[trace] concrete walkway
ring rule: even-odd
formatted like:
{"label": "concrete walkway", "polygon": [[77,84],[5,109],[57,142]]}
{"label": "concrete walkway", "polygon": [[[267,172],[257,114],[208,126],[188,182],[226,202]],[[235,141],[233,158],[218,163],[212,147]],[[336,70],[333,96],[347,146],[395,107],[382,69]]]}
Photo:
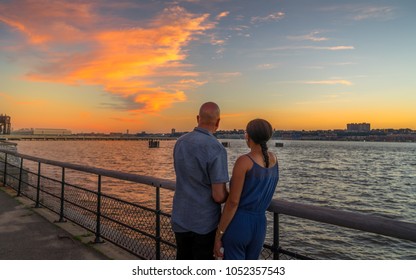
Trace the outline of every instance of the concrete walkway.
{"label": "concrete walkway", "polygon": [[62,223],[54,223],[53,221],[57,219],[57,215],[45,209],[33,209],[33,202],[23,198],[16,198],[14,191],[4,187],[0,185],[0,260],[94,260],[117,259],[135,259],[135,257],[107,242],[101,244],[89,245],[89,241],[93,240],[93,235],[70,222]]}

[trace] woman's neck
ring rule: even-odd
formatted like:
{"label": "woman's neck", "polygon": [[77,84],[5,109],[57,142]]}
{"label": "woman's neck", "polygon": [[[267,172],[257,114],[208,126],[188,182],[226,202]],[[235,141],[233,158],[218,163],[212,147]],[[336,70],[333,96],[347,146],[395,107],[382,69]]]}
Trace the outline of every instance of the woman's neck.
{"label": "woman's neck", "polygon": [[262,154],[262,149],[260,145],[253,142],[252,142],[250,146],[251,153],[257,154],[258,153]]}

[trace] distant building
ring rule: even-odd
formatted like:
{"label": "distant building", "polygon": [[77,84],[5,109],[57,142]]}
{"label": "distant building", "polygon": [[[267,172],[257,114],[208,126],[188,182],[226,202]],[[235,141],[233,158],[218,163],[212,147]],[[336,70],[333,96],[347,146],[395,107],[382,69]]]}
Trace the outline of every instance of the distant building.
{"label": "distant building", "polygon": [[22,129],[14,131],[13,134],[26,135],[54,135],[58,136],[63,135],[70,135],[73,133],[69,130],[65,129],[42,128],[24,128],[26,129]]}
{"label": "distant building", "polygon": [[347,124],[347,131],[350,132],[369,132],[371,130],[371,126],[370,123],[351,123]]}
{"label": "distant building", "polygon": [[10,134],[11,130],[11,117],[6,115],[1,114],[0,117],[0,134]]}

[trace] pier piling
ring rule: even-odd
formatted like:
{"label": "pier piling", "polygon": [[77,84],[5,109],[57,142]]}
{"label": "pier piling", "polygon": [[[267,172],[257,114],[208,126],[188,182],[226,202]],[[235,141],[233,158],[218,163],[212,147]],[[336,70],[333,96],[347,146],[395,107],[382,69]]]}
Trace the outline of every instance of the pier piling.
{"label": "pier piling", "polygon": [[155,140],[151,139],[150,141],[149,139],[148,145],[149,143],[149,148],[159,148],[160,142],[159,140]]}

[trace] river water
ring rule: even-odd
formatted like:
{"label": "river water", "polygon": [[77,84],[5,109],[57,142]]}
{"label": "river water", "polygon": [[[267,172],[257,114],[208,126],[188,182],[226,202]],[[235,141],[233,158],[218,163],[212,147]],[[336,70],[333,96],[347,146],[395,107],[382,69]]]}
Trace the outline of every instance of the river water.
{"label": "river water", "polygon": [[[269,148],[278,155],[281,177],[274,197],[290,201],[370,214],[408,222],[416,222],[416,143],[341,142],[311,141],[281,141],[284,147],[275,147],[275,141],[270,141]],[[172,152],[175,141],[161,141],[159,148],[149,149],[147,141],[19,141],[18,148],[19,153],[55,160],[143,175],[174,180]],[[416,259],[416,244],[387,237],[326,225],[291,217],[282,217],[280,226],[281,236],[281,247],[313,258],[336,259]],[[238,156],[248,152],[244,140],[220,140],[229,143],[228,154],[230,174],[233,165]],[[110,192],[121,195],[128,190],[113,188]],[[128,192],[128,197],[134,200],[134,193]]]}

